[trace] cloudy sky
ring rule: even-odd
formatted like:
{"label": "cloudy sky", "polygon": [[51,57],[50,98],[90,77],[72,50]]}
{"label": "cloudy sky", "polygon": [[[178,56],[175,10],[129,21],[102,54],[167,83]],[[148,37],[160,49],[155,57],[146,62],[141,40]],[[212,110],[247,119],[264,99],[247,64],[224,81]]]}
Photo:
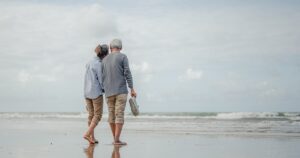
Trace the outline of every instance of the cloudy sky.
{"label": "cloudy sky", "polygon": [[158,0],[144,1],[124,0],[120,1],[114,0],[38,0],[0,0],[0,112],[13,111],[84,111],[83,86],[83,79],[86,63],[94,56],[93,49],[99,43],[109,43],[112,38],[122,38],[124,47],[123,53],[127,53],[134,78],[134,84],[142,110],[147,112],[158,111],[168,112],[235,111],[300,111],[300,2],[296,0],[256,0],[250,1],[230,0],[226,1],[218,0]]}

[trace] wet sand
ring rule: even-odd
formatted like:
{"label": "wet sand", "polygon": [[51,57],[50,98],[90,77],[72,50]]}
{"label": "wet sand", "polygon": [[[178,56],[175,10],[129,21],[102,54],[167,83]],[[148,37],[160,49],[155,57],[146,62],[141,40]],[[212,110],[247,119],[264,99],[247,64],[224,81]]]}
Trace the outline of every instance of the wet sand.
{"label": "wet sand", "polygon": [[167,132],[155,132],[130,129],[125,128],[121,139],[129,144],[120,148],[111,145],[112,139],[108,125],[104,120],[96,130],[96,136],[101,142],[97,145],[90,146],[82,137],[86,127],[86,122],[82,120],[62,119],[5,119],[0,121],[1,130],[0,131],[0,157],[3,158],[58,158],[76,158],[109,157],[149,158],[169,158],[196,157],[225,158],[229,157],[252,158],[256,157],[273,158],[296,158],[300,157],[300,153],[298,149],[300,145],[300,137],[295,137],[277,136],[251,135],[246,136],[236,135],[200,134],[187,134]]}

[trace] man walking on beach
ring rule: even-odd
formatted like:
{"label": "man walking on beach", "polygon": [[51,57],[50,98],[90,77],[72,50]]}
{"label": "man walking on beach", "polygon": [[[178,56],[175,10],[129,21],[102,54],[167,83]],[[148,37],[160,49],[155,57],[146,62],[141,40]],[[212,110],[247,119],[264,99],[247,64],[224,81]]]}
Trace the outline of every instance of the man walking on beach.
{"label": "man walking on beach", "polygon": [[126,145],[126,142],[121,142],[120,137],[121,133],[124,122],[124,112],[126,104],[128,91],[127,88],[127,84],[131,91],[131,96],[136,98],[136,93],[133,87],[132,77],[127,56],[120,52],[122,48],[122,41],[118,39],[111,40],[110,47],[111,53],[103,59],[102,66],[102,76],[106,99],[107,100],[109,115],[108,121],[110,124],[111,129],[114,139],[114,145]]}

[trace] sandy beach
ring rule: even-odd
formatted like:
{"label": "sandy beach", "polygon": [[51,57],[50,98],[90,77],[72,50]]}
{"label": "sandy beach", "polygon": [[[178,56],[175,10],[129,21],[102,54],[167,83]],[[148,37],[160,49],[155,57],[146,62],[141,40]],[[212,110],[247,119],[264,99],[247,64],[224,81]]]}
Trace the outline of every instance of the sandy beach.
{"label": "sandy beach", "polygon": [[300,137],[296,135],[290,135],[246,134],[233,134],[202,133],[195,133],[191,132],[187,133],[175,132],[171,130],[149,130],[149,125],[143,123],[138,127],[133,125],[134,120],[129,119],[127,122],[128,126],[125,125],[124,132],[121,138],[129,144],[120,148],[116,148],[111,144],[112,138],[105,117],[96,130],[96,136],[100,141],[99,145],[90,146],[82,137],[86,127],[85,119],[79,119],[27,118],[2,118],[0,121],[1,130],[0,131],[0,157],[5,158],[35,158],[39,157],[46,158],[50,157],[63,158],[70,158],[115,157],[145,158],[164,157],[180,158],[183,157],[204,157],[219,158],[232,157],[251,158],[255,157],[274,158],[298,158],[300,155],[298,148],[300,144]]}

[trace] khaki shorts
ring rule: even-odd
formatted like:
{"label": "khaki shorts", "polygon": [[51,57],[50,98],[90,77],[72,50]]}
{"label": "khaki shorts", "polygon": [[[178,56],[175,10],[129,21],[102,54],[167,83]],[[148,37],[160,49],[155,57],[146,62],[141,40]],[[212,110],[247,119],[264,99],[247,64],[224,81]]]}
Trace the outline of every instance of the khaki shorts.
{"label": "khaki shorts", "polygon": [[92,124],[90,123],[92,122],[96,124],[97,125],[100,120],[101,120],[103,111],[103,96],[101,95],[95,99],[90,99],[86,98],[86,108],[88,112],[88,125]]}
{"label": "khaki shorts", "polygon": [[124,122],[124,114],[127,98],[127,94],[121,94],[117,95],[111,96],[107,98],[107,102],[109,114],[108,122],[111,123],[119,123],[123,124]]}

